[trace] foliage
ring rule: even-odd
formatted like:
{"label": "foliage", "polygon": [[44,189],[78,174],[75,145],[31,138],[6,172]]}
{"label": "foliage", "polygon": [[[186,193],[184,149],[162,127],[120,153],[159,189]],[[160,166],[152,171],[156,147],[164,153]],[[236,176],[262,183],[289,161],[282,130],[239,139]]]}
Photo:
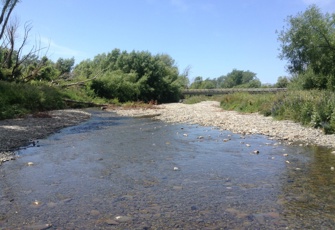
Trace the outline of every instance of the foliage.
{"label": "foliage", "polygon": [[276,84],[273,86],[276,88],[287,88],[290,82],[290,79],[287,77],[279,76],[281,77],[278,77]]}
{"label": "foliage", "polygon": [[186,97],[183,101],[183,103],[188,104],[193,104],[198,103],[204,101],[221,101],[222,97],[222,95],[207,96],[203,95],[198,95],[200,96],[190,96]]}
{"label": "foliage", "polygon": [[259,112],[264,115],[268,116],[270,115],[277,119],[283,119],[292,120],[299,123],[316,128],[322,128],[326,134],[335,133],[335,92],[315,90],[304,91],[289,90],[291,91],[274,94],[258,94],[238,93],[226,95],[221,99],[221,107],[228,110],[236,110],[240,112]]}
{"label": "foliage", "polygon": [[61,92],[57,89],[53,87],[50,87],[44,84],[37,84],[37,85],[18,83],[12,83],[0,81],[0,119],[13,118],[24,114],[38,111],[42,111],[56,109],[61,109],[65,107],[65,106]]}
{"label": "foliage", "polygon": [[233,87],[240,88],[257,88],[261,86],[261,83],[256,76],[256,74],[252,72],[239,70],[234,69],[233,71],[229,73],[225,76],[222,76],[219,78],[221,83],[220,82],[220,87],[223,88],[235,88]]}
{"label": "foliage", "polygon": [[70,72],[71,74],[72,69],[74,66],[75,60],[73,56],[71,59],[69,59],[59,58],[55,64],[55,68],[59,71],[59,77],[66,78],[70,77]]}
{"label": "foliage", "polygon": [[190,86],[191,89],[204,89],[225,88],[257,88],[261,87],[261,83],[258,78],[257,78],[255,73],[249,71],[245,71],[239,70],[234,69],[233,71],[216,79],[210,79],[208,77],[205,81],[201,76],[196,77],[193,82]]}
{"label": "foliage", "polygon": [[73,72],[75,79],[83,79],[92,78],[94,73],[102,70],[102,77],[94,80],[91,85],[91,87],[97,96],[104,97],[109,99],[116,98],[121,102],[131,100],[138,100],[147,102],[151,100],[156,100],[161,103],[166,102],[178,101],[180,97],[180,89],[185,87],[188,83],[187,76],[180,75],[173,59],[169,56],[165,54],[161,54],[153,55],[147,51],[137,52],[133,51],[129,53],[126,51],[121,52],[119,49],[115,49],[107,54],[103,53],[98,55],[92,60],[87,60],[83,61],[76,66]]}
{"label": "foliage", "polygon": [[121,71],[116,71],[112,72],[105,73],[99,80],[93,80],[92,83],[91,88],[99,97],[108,98],[117,98],[120,102],[135,101],[138,99],[139,92],[139,88],[135,81],[137,75],[133,74],[126,74]]}
{"label": "foliage", "polygon": [[259,112],[264,115],[268,116],[271,115],[271,111],[272,103],[278,95],[271,93],[272,94],[267,93],[261,94],[251,94],[243,92],[242,92],[237,93],[224,95],[222,99],[221,100],[221,106],[223,109],[230,110],[235,110],[241,112],[249,112],[247,113]]}
{"label": "foliage", "polygon": [[208,78],[204,80],[203,79],[201,76],[199,76],[195,78],[193,83],[191,84],[189,88],[192,89],[212,89],[216,88],[217,84],[215,79],[212,80]]}
{"label": "foliage", "polygon": [[281,31],[278,38],[281,43],[281,51],[280,58],[288,60],[289,64],[288,68],[291,73],[296,75],[296,81],[302,84],[302,89],[326,89],[335,90],[335,84],[335,14],[322,14],[320,9],[316,6],[312,5],[304,13],[299,13],[296,17],[290,16],[287,20],[287,27]]}

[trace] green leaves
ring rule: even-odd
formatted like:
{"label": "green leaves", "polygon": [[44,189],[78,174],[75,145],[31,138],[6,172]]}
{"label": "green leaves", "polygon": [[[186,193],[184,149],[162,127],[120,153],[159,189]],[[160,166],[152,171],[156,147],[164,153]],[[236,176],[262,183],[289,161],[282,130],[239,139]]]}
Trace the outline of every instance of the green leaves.
{"label": "green leaves", "polygon": [[302,79],[303,86],[305,85],[304,89],[316,88],[319,89],[334,88],[333,84],[335,77],[335,14],[322,14],[319,8],[313,5],[304,12],[299,14],[295,17],[291,16],[287,18],[287,27],[280,32],[278,39],[281,43],[281,49],[280,58],[288,60],[289,64],[287,69],[293,74],[299,75]]}
{"label": "green leaves", "polygon": [[104,97],[109,99],[116,98],[121,102],[142,100],[146,102],[152,100],[156,100],[160,102],[170,102],[179,100],[180,92],[180,88],[184,87],[187,82],[184,75],[179,75],[178,68],[174,65],[174,61],[170,56],[163,54],[153,55],[146,51],[137,52],[133,51],[129,53],[125,51],[122,52],[115,48],[111,53],[98,55],[92,61],[86,60],[74,68],[75,78],[83,78],[79,76],[85,76],[91,78],[92,73],[103,70],[103,77],[96,79],[92,82],[91,89],[100,97]]}

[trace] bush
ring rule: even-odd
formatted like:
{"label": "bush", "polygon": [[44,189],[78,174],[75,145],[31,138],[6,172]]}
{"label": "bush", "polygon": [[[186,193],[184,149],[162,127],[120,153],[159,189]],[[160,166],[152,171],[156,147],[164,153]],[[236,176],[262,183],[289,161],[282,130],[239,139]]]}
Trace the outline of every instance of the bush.
{"label": "bush", "polygon": [[309,126],[316,128],[321,128],[327,134],[335,133],[335,93],[330,91],[311,90],[305,91],[289,90],[291,91],[274,94],[256,94],[240,93],[225,95],[221,101],[221,107],[225,109],[236,110],[242,112],[259,112],[264,115],[270,115],[277,119],[281,120],[285,119],[294,121]]}
{"label": "bush", "polygon": [[43,111],[55,109],[61,109],[66,107],[63,101],[63,97],[60,91],[56,88],[41,84],[39,85],[35,85],[19,83],[11,83],[0,81],[0,119],[11,118],[21,116],[25,114],[34,112],[39,111]]}

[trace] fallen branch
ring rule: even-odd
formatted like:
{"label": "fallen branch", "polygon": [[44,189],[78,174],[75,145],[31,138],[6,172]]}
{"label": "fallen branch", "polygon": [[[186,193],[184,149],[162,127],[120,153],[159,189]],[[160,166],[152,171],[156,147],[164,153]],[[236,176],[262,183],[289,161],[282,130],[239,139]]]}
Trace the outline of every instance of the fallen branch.
{"label": "fallen branch", "polygon": [[97,107],[101,106],[99,107],[105,107],[109,105],[107,104],[99,104],[91,102],[87,102],[79,101],[68,99],[64,99],[62,100],[68,103],[73,103],[84,104],[90,106]]}
{"label": "fallen branch", "polygon": [[84,83],[90,81],[94,80],[97,76],[96,76],[91,79],[86,80],[73,83],[65,85],[61,85],[62,88],[64,88],[77,85],[84,85]]}
{"label": "fallen branch", "polygon": [[97,77],[106,69],[102,70],[97,74],[93,77],[93,78],[82,81],[77,82],[64,85],[59,85],[63,88],[64,88],[77,85],[84,85],[85,82],[91,81],[97,78]]}

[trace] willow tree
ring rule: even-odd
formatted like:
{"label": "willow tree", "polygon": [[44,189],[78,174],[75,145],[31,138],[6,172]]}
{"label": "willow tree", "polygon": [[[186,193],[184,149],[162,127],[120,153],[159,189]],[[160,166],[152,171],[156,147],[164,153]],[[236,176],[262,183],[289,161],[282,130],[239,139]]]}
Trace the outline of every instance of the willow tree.
{"label": "willow tree", "polygon": [[326,89],[326,88],[334,90],[335,88],[335,14],[323,14],[317,6],[312,5],[305,12],[299,13],[296,17],[290,16],[287,19],[287,25],[279,34],[278,40],[281,42],[281,49],[280,58],[288,60],[288,69],[299,81],[305,89],[313,88]]}

